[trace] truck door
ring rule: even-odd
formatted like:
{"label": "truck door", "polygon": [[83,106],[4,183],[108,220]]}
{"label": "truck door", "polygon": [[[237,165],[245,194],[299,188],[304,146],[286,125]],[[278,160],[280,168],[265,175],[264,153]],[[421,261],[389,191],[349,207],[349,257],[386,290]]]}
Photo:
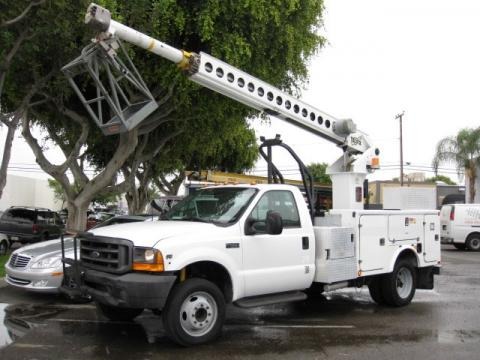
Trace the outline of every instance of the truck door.
{"label": "truck door", "polygon": [[276,235],[261,234],[249,235],[244,235],[243,242],[243,270],[245,282],[245,295],[250,296],[304,289],[310,286],[314,275],[314,238],[312,226],[302,226],[294,195],[290,190],[272,190],[263,194],[248,217],[257,221],[264,221],[269,210],[277,211],[281,214],[284,226],[282,234]]}
{"label": "truck door", "polygon": [[381,272],[389,266],[390,253],[392,253],[391,244],[388,240],[388,215],[361,215],[360,219],[359,238],[359,268],[365,275],[369,275]]}
{"label": "truck door", "polygon": [[423,252],[424,256],[424,260],[427,262],[435,262],[440,261],[440,226],[439,217],[436,215],[425,215],[424,220],[424,248]]}

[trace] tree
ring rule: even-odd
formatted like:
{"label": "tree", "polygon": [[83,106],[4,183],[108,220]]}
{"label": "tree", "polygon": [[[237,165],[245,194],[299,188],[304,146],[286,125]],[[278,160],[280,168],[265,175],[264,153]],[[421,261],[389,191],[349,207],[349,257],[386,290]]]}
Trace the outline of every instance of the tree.
{"label": "tree", "polygon": [[456,167],[458,172],[464,171],[468,181],[469,193],[468,203],[473,203],[475,198],[475,185],[477,174],[480,164],[480,128],[470,129],[472,128],[467,128],[460,130],[456,136],[447,137],[439,141],[437,145],[435,154],[432,163],[436,174],[441,163],[453,163]]}
{"label": "tree", "polygon": [[332,184],[330,176],[326,174],[326,170],[329,164],[325,163],[312,163],[307,166],[307,167],[311,174],[314,180],[314,182],[318,182],[318,183],[331,185]]}
{"label": "tree", "polygon": [[[61,185],[59,182],[53,179],[48,179],[48,186],[53,190],[55,199],[63,204],[60,206],[63,208],[67,198]],[[99,193],[93,200],[92,202],[97,204],[106,206],[106,205],[117,202],[119,198],[119,194],[105,193]]]}
{"label": "tree", "polygon": [[[157,100],[160,108],[138,128],[117,136],[104,137],[89,118],[58,69],[77,56],[92,35],[84,26],[82,18],[89,1],[57,0],[39,9],[30,26],[42,41],[42,46],[30,46],[23,50],[11,69],[12,77],[6,79],[8,100],[13,104],[17,101],[15,89],[30,89],[35,80],[25,70],[34,68],[47,75],[53,68],[53,75],[41,92],[41,104],[22,119],[22,134],[32,149],[41,168],[60,183],[66,195],[69,211],[68,228],[82,230],[85,226],[85,210],[98,192],[124,192],[135,183],[133,179],[146,162],[160,158],[166,169],[174,169],[175,165],[200,167],[206,164],[213,168],[227,162],[231,168],[238,168],[238,155],[243,153],[230,133],[234,127],[239,138],[248,138],[253,133],[246,126],[245,118],[258,114],[251,109],[190,82],[171,64],[141,49],[128,49],[134,62]],[[105,0],[99,2],[111,10],[114,18],[179,48],[210,53],[289,92],[298,92],[307,75],[306,62],[325,41],[318,34],[324,4],[318,0],[256,1],[247,0],[229,1],[184,1],[144,0],[128,1]],[[43,149],[50,144],[59,145],[66,159],[60,164],[54,164],[45,157]],[[32,135],[31,126],[39,126],[46,135],[38,140]],[[93,164],[97,170],[93,176],[86,176],[86,164]],[[256,153],[250,148],[244,149],[251,161],[248,165],[252,166]],[[224,157],[224,151],[230,147],[235,151],[228,156]],[[121,171],[129,176],[125,178],[119,175]],[[72,179],[67,176],[67,171],[71,173]],[[216,161],[222,157],[222,163]]]}
{"label": "tree", "polygon": [[14,106],[5,101],[2,96],[5,83],[8,74],[18,52],[26,42],[34,41],[36,34],[31,31],[30,27],[25,25],[35,12],[36,8],[44,4],[46,0],[34,0],[26,2],[13,2],[4,8],[0,6],[0,125],[6,125],[7,131],[0,168],[0,199],[6,185],[7,173],[14,137],[20,121],[29,107],[35,105],[30,102],[36,94],[42,87],[50,75],[43,77],[37,76],[29,91],[24,92]]}
{"label": "tree", "polygon": [[438,181],[443,182],[448,185],[457,185],[450,177],[442,175],[436,175],[436,176],[428,178],[424,181],[428,182],[435,183]]}

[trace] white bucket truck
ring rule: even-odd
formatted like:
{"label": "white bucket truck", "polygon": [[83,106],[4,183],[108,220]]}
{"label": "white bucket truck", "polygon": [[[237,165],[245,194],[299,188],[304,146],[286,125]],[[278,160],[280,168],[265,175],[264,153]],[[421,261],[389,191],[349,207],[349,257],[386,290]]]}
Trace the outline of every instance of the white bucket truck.
{"label": "white bucket truck", "polygon": [[[343,155],[328,169],[333,181],[333,210],[321,216],[315,216],[311,193],[304,177],[307,201],[298,187],[281,184],[215,186],[199,190],[176,205],[162,221],[128,224],[96,229],[76,237],[80,258],[63,261],[70,265],[63,292],[72,292],[68,279],[73,278],[81,291],[91,296],[106,316],[114,320],[131,320],[145,309],[161,310],[165,330],[171,339],[185,346],[203,343],[215,339],[221,332],[227,303],[248,307],[306,299],[306,290],[322,292],[345,287],[368,286],[372,297],[377,303],[392,306],[403,306],[410,303],[417,289],[433,289],[433,275],[440,273],[440,231],[438,210],[373,211],[363,210],[363,184],[367,173],[378,167],[378,150],[370,148],[368,136],[358,131],[352,120],[339,120],[288,94],[205,53],[195,54],[179,50],[112,20],[108,11],[92,3],[87,11],[86,22],[98,31],[96,41],[98,49],[108,61],[115,63],[115,45],[118,39],[134,44],[177,63],[193,81],[248,105],[295,124],[336,144],[343,150]],[[139,122],[139,117],[122,118],[121,114],[115,120],[99,124],[106,133],[125,131]],[[271,161],[271,146],[282,142],[278,139],[263,141],[268,150],[269,178],[279,180],[281,176]],[[63,69],[74,86],[72,65],[84,61],[77,59]],[[77,92],[91,114],[91,101],[86,100],[77,87]],[[305,173],[303,163],[297,158],[301,171]],[[148,103],[142,117],[152,109]]]}

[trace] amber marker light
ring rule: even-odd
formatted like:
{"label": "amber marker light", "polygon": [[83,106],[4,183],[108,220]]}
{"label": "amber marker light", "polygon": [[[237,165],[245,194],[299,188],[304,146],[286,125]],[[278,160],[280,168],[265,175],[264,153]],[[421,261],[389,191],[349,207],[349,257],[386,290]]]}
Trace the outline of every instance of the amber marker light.
{"label": "amber marker light", "polygon": [[53,272],[49,275],[54,276],[62,276],[63,274],[63,272]]}
{"label": "amber marker light", "polygon": [[164,272],[164,264],[163,257],[162,253],[158,250],[149,248],[144,248],[136,247],[134,250],[134,254],[133,271],[160,272]]}

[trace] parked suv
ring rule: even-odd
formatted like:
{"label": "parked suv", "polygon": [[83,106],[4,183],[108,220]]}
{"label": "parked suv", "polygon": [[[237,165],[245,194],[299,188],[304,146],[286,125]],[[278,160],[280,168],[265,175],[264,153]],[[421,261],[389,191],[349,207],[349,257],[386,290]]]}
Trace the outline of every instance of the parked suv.
{"label": "parked suv", "polygon": [[10,207],[0,216],[0,233],[6,234],[11,241],[18,241],[22,243],[31,243],[46,240],[50,238],[59,237],[63,231],[64,225],[58,213],[44,208],[22,207]]}

